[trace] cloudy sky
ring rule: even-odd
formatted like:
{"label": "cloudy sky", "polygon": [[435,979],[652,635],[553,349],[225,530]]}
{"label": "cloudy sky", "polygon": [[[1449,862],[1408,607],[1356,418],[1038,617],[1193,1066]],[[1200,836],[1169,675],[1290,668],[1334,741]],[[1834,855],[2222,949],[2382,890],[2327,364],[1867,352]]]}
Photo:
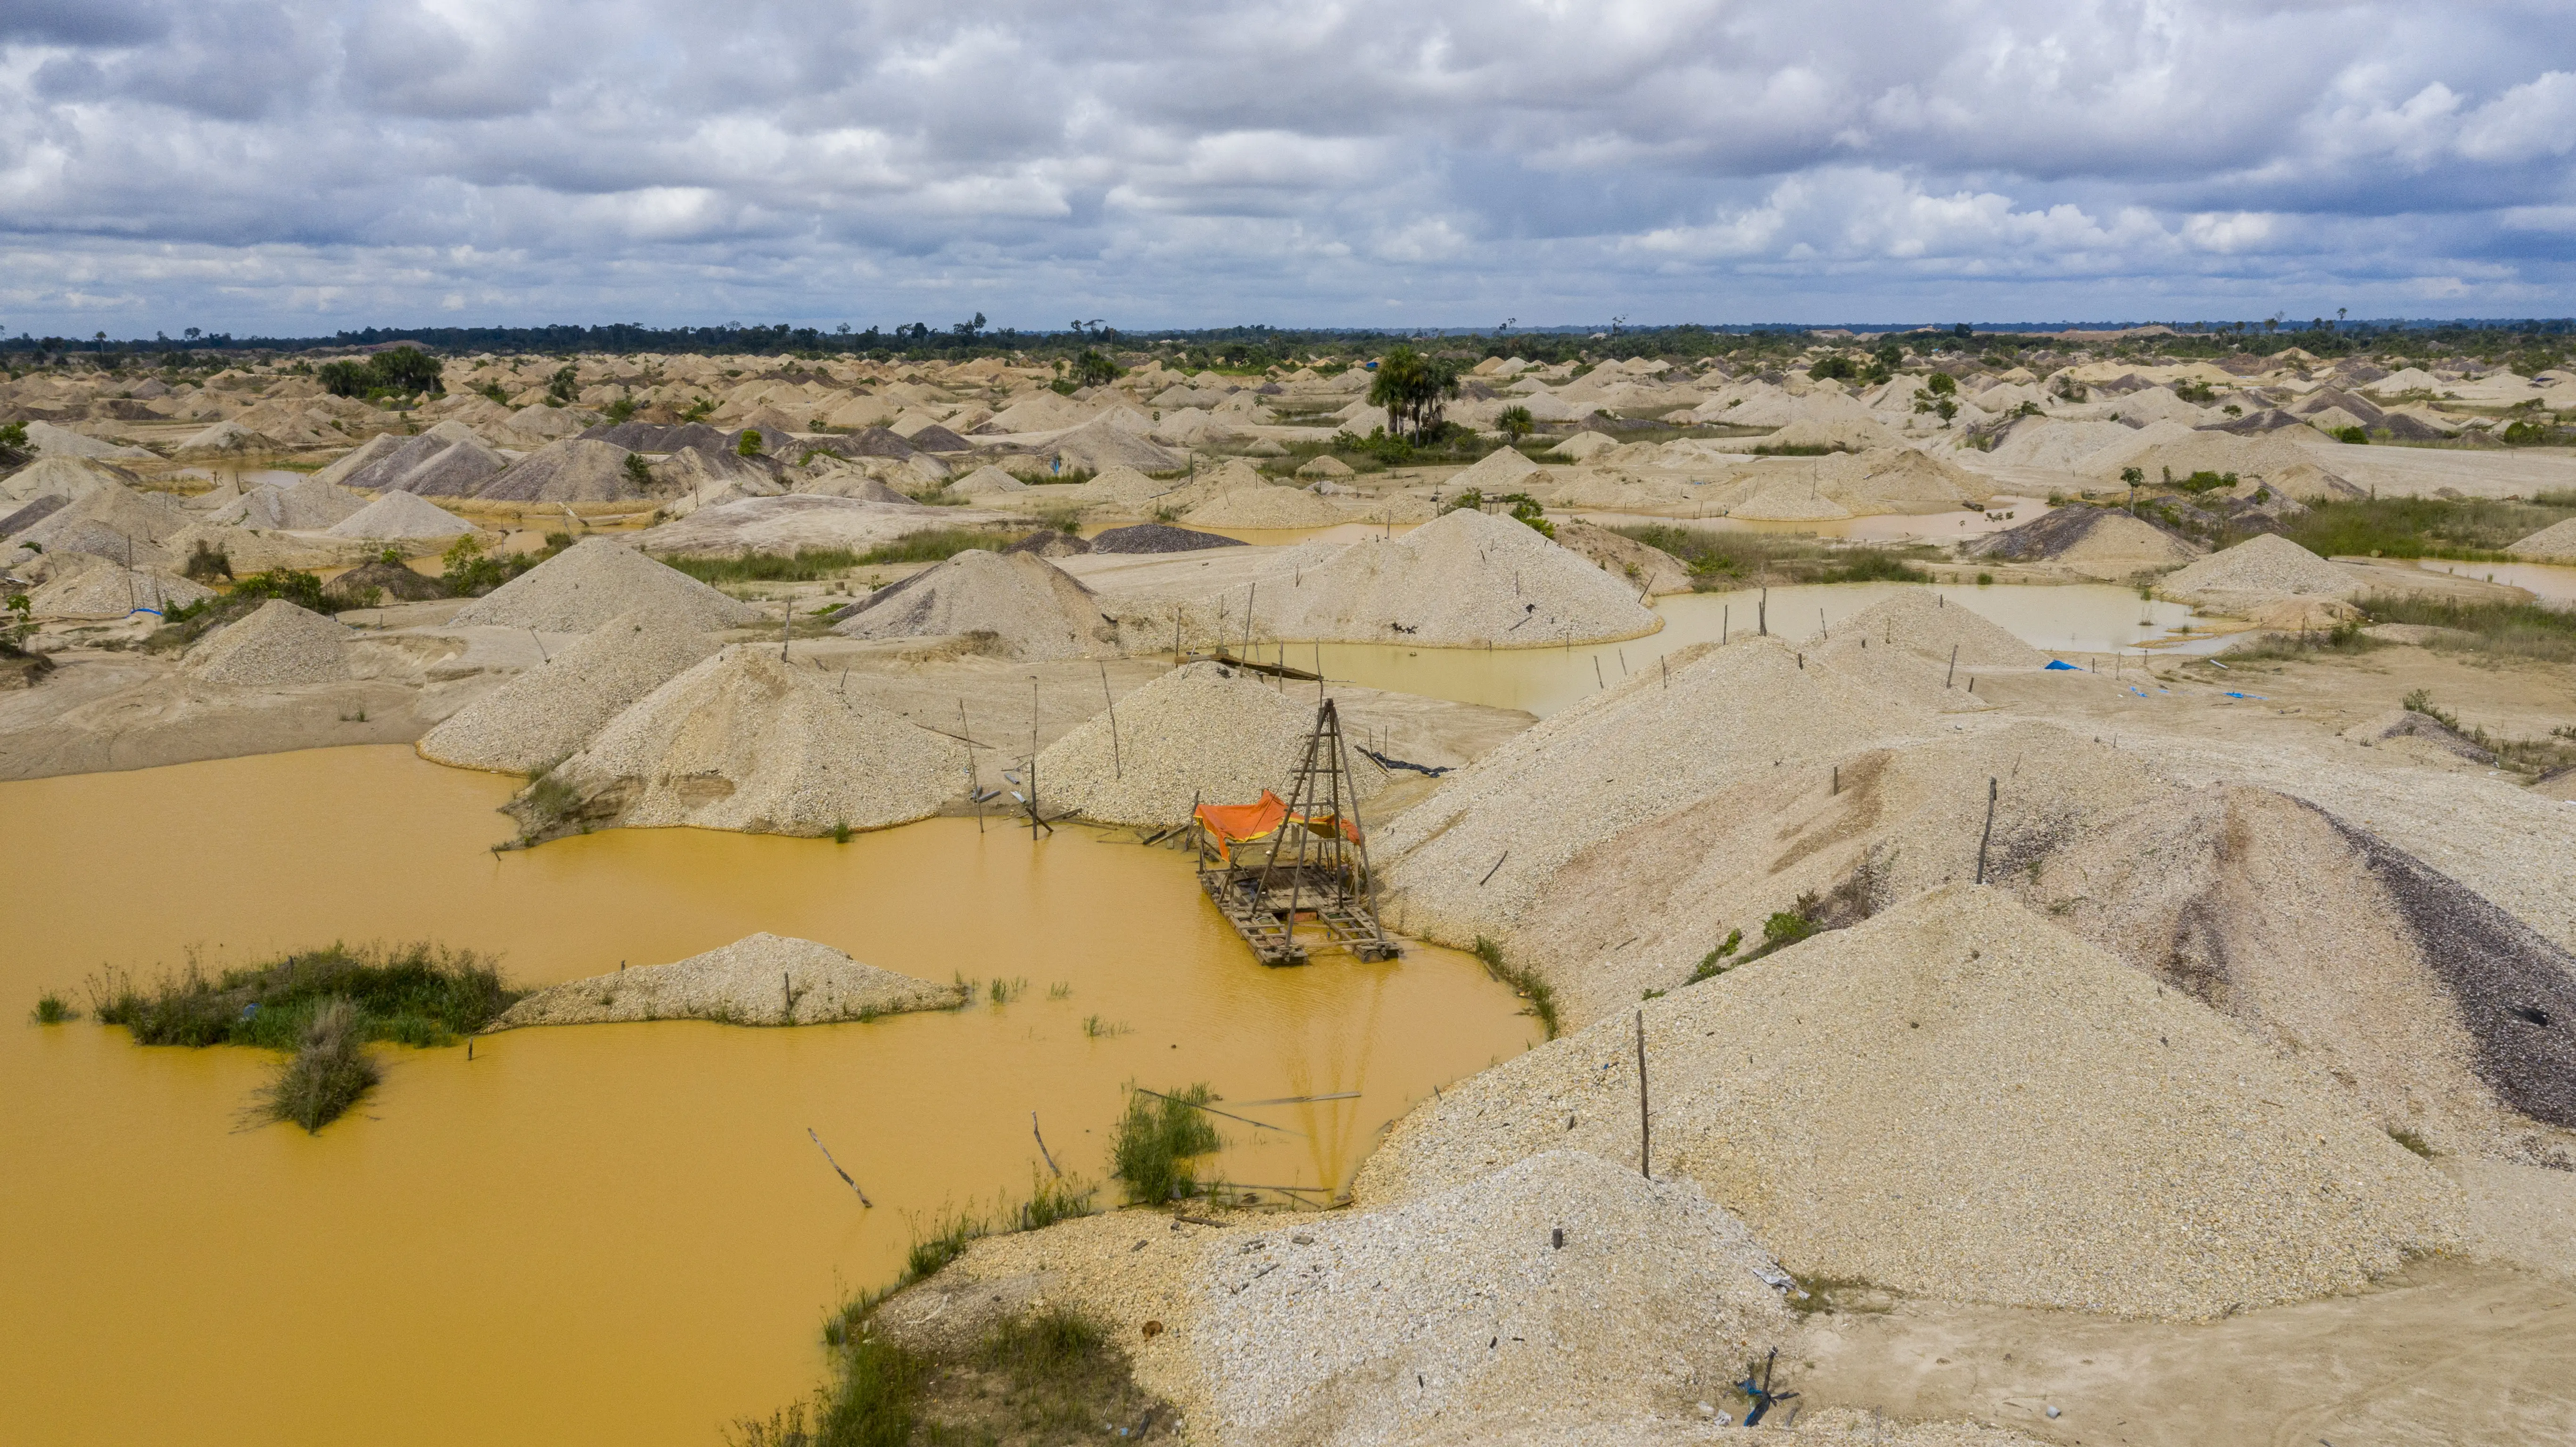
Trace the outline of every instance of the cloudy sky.
{"label": "cloudy sky", "polygon": [[910,0],[0,0],[0,328],[126,337],[184,328],[309,335],[353,326],[589,322],[943,325],[983,311],[998,326],[1384,325],[1959,320],[2571,315],[2576,301],[2576,29],[2567,0],[2372,4],[2180,0],[1305,0]]}

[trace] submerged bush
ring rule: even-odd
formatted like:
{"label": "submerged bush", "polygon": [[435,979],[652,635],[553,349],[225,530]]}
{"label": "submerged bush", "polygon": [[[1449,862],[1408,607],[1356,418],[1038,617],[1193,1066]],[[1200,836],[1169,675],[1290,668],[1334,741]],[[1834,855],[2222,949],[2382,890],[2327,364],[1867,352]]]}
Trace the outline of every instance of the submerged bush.
{"label": "submerged bush", "polygon": [[166,976],[147,991],[119,971],[96,977],[89,983],[94,1012],[100,1023],[125,1026],[139,1044],[201,1047],[230,1043],[282,1050],[298,1047],[310,1022],[325,1003],[336,998],[355,1009],[360,1037],[427,1047],[445,1044],[485,1027],[525,993],[508,987],[490,961],[470,951],[450,951],[426,942],[392,947],[334,945],[326,949],[289,955],[276,962],[229,970],[210,981],[194,964],[178,975]]}
{"label": "submerged bush", "polygon": [[1202,1110],[1196,1109],[1212,1100],[1208,1085],[1201,1083],[1159,1096],[1132,1088],[1126,1113],[1117,1126],[1113,1146],[1114,1171],[1130,1204],[1153,1205],[1194,1195],[1199,1189],[1191,1159],[1217,1151],[1222,1141]]}
{"label": "submerged bush", "polygon": [[258,1096],[257,1113],[268,1120],[293,1122],[314,1133],[351,1107],[381,1080],[381,1067],[365,1053],[366,1019],[357,1006],[345,997],[333,996],[322,1001],[312,1011],[295,1054],[279,1067],[277,1074]]}

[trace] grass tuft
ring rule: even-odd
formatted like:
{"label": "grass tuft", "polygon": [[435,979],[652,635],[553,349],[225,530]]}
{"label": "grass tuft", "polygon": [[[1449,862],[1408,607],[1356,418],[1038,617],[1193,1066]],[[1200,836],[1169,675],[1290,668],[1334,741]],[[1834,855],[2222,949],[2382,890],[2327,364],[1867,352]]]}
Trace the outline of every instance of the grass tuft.
{"label": "grass tuft", "polygon": [[347,997],[334,995],[321,1000],[310,1013],[297,1049],[258,1096],[255,1114],[271,1121],[291,1121],[313,1133],[345,1112],[381,1081],[381,1067],[364,1051],[368,1022],[358,1006]]}
{"label": "grass tuft", "polygon": [[1547,1039],[1557,1039],[1560,1033],[1560,1020],[1551,985],[1533,971],[1507,965],[1498,943],[1480,934],[1475,941],[1471,951],[1484,965],[1490,977],[1510,986],[1530,1004],[1526,1012],[1541,1023]]}
{"label": "grass tuft", "polygon": [[2386,1132],[2395,1143],[2426,1160],[2433,1160],[2435,1152],[2421,1137],[2412,1131],[2393,1126],[2386,1128]]}
{"label": "grass tuft", "polygon": [[872,549],[853,560],[858,564],[890,564],[945,561],[964,551],[978,549],[998,552],[1016,542],[1023,534],[1018,532],[972,528],[934,528],[908,534]]}
{"label": "grass tuft", "polygon": [[658,559],[673,568],[710,585],[784,581],[810,581],[833,577],[863,562],[861,556],[845,548],[801,549],[792,554],[752,552],[733,558],[672,556]]}
{"label": "grass tuft", "polygon": [[31,1012],[31,1020],[35,1023],[47,1025],[66,1023],[79,1018],[79,1011],[57,994],[49,991],[40,996],[35,1007]]}
{"label": "grass tuft", "polygon": [[1166,1098],[1131,1089],[1127,1110],[1116,1128],[1113,1147],[1114,1171],[1130,1204],[1155,1205],[1196,1195],[1200,1189],[1192,1159],[1218,1151],[1223,1142],[1205,1113],[1192,1107],[1211,1101],[1210,1087],[1201,1082],[1185,1090],[1166,1092]]}

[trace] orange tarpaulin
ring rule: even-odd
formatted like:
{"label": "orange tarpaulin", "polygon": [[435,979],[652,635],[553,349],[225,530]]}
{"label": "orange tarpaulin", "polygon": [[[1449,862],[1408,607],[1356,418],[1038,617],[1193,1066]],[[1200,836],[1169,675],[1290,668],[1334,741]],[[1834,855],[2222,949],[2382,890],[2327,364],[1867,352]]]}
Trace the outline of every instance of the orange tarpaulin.
{"label": "orange tarpaulin", "polygon": [[[1221,859],[1230,864],[1231,845],[1269,837],[1290,819],[1287,804],[1266,788],[1257,802],[1245,805],[1199,804],[1195,817],[1214,839]],[[1329,833],[1337,821],[1300,816],[1297,821],[1317,833]],[[1343,836],[1355,842],[1359,839],[1355,824],[1347,818],[1337,820]]]}

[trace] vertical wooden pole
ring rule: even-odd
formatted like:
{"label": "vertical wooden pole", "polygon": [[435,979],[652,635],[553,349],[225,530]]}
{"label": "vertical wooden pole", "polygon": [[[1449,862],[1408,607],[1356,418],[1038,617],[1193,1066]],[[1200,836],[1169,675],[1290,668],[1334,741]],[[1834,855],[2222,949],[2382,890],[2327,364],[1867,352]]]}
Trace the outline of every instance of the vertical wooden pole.
{"label": "vertical wooden pole", "polygon": [[1636,1014],[1636,1047],[1638,1059],[1641,1145],[1640,1167],[1642,1176],[1651,1181],[1651,1159],[1650,1110],[1643,1012],[1641,1007]]}
{"label": "vertical wooden pole", "polygon": [[1975,883],[1981,885],[1985,882],[1988,843],[1990,839],[1998,789],[1998,781],[1990,775],[1988,808],[1979,847]]}

